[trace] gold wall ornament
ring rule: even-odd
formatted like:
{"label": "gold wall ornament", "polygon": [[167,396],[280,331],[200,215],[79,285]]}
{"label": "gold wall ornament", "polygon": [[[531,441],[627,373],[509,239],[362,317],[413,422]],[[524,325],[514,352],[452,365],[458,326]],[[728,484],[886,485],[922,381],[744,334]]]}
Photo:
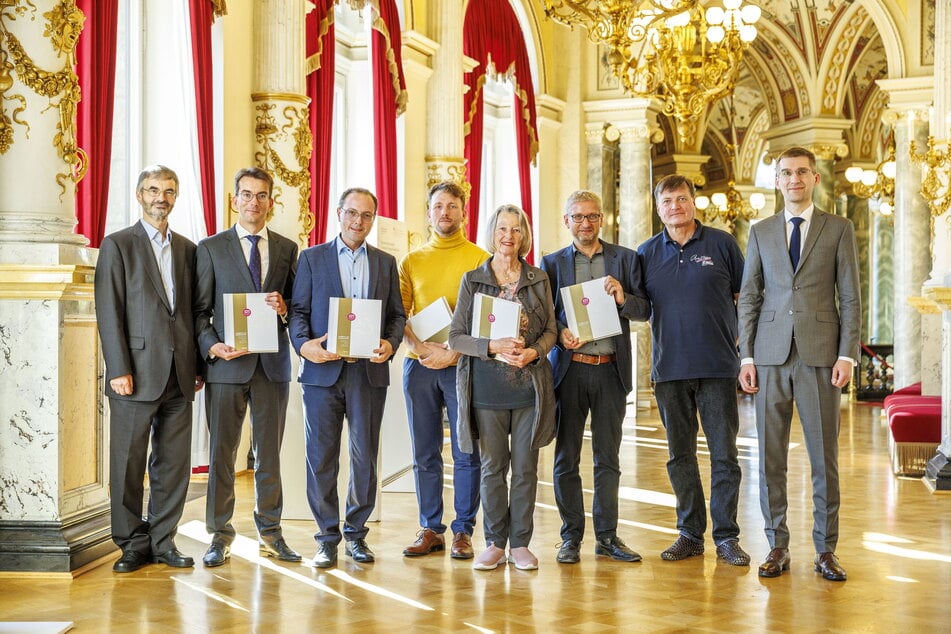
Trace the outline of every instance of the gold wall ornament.
{"label": "gold wall ornament", "polygon": [[951,153],[949,153],[949,140],[937,140],[929,134],[926,152],[919,152],[917,143],[912,139],[909,149],[909,154],[912,160],[922,168],[923,172],[920,192],[922,196],[929,204],[932,215],[932,233],[934,218],[946,213],[951,205]]}
{"label": "gold wall ornament", "polygon": [[466,177],[467,171],[465,163],[465,159],[452,157],[438,156],[425,156],[427,177],[426,187],[428,189],[440,182],[448,180],[459,184],[465,192],[467,200],[471,193],[471,184]]}
{"label": "gold wall ornament", "polygon": [[886,158],[873,169],[865,169],[854,165],[846,169],[844,175],[846,179],[852,186],[852,193],[861,198],[877,198],[880,202],[880,214],[887,216],[891,215],[894,208],[895,180],[897,169],[895,157],[895,146],[893,142],[888,145]]}
{"label": "gold wall ornament", "polygon": [[[282,182],[297,189],[299,193],[299,214],[298,219],[302,228],[299,238],[303,244],[307,243],[315,222],[314,214],[310,210],[311,178],[309,166],[312,152],[312,138],[309,126],[309,109],[307,105],[298,106],[286,105],[281,112],[284,122],[280,125],[274,115],[277,105],[272,103],[262,103],[255,106],[257,113],[255,131],[256,139],[261,149],[255,153],[255,159],[258,167],[266,170]],[[288,166],[274,147],[274,143],[285,142],[293,139],[293,155],[298,167],[294,170]],[[277,192],[275,199],[280,198]]]}
{"label": "gold wall ornament", "polygon": [[[88,167],[88,157],[78,146],[76,134],[76,121],[77,105],[81,97],[78,77],[74,70],[76,63],[76,46],[85,21],[85,16],[77,7],[74,0],[61,0],[42,16],[47,20],[43,35],[49,40],[58,57],[65,58],[63,69],[56,71],[49,71],[38,67],[29,55],[18,38],[8,29],[5,20],[14,20],[26,14],[28,4],[36,12],[36,6],[26,0],[23,4],[18,0],[0,0],[0,70],[0,155],[8,152],[13,143],[13,123],[25,126],[28,136],[30,129],[29,123],[17,117],[27,108],[27,99],[21,94],[6,94],[13,86],[12,73],[16,74],[20,81],[38,95],[49,99],[49,107],[59,109],[58,129],[52,141],[65,165],[65,170],[56,174],[56,182],[61,187],[60,201],[66,195],[66,178],[78,183],[84,176]],[[4,101],[16,101],[20,105],[8,115],[4,106]]]}
{"label": "gold wall ornament", "polygon": [[664,113],[677,119],[678,135],[682,149],[695,146],[698,129],[697,123],[712,103],[733,92],[744,52],[757,35],[755,24],[761,15],[760,7],[752,4],[743,5],[742,0],[723,0],[723,7],[713,6],[705,9],[699,0],[544,0],[547,17],[571,27],[584,25],[591,40],[604,43],[610,48],[608,59],[614,75],[618,76],[625,90],[636,97],[658,99]]}

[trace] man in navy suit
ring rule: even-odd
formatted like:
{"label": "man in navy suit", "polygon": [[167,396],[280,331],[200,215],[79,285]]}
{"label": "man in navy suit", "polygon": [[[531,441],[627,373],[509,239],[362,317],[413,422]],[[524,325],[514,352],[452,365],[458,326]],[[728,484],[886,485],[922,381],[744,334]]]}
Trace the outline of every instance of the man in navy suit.
{"label": "man in navy suit", "polygon": [[[633,250],[602,241],[599,236],[603,216],[599,195],[589,191],[575,191],[566,201],[564,223],[573,236],[573,244],[543,258],[541,267],[549,276],[554,294],[559,341],[549,354],[558,402],[557,427],[553,478],[556,499],[563,522],[561,531],[562,543],[556,557],[559,563],[578,563],[585,525],[582,484],[579,466],[586,419],[590,412],[594,476],[593,522],[596,540],[595,553],[621,561],[640,561],[640,555],[628,548],[617,535],[619,481],[620,477],[619,453],[627,395],[632,389],[632,355],[629,319],[643,320],[647,316],[648,302],[639,289],[640,276],[637,255]],[[560,288],[605,277],[604,290],[613,297],[619,314],[622,332],[616,336],[583,343],[569,330]]]}
{"label": "man in navy suit", "polygon": [[[302,251],[294,284],[290,325],[291,342],[303,359],[298,380],[302,386],[305,417],[305,450],[307,470],[307,498],[319,529],[315,537],[319,545],[312,564],[320,568],[332,567],[337,561],[337,544],[346,538],[346,554],[362,564],[374,561],[374,556],[365,539],[368,531],[365,524],[375,506],[377,482],[376,466],[384,404],[389,380],[388,361],[402,340],[406,319],[400,292],[396,261],[394,257],[367,244],[366,239],[376,217],[377,199],[369,190],[352,188],[343,192],[336,210],[341,232],[334,240]],[[378,299],[382,302],[379,345],[371,359],[344,358],[326,350],[330,298]],[[344,527],[341,535],[337,486],[343,417],[348,421],[351,471]]]}
{"label": "man in navy suit", "polygon": [[[100,247],[95,278],[96,315],[106,370],[106,392],[110,405],[110,478],[112,537],[123,553],[112,569],[122,574],[134,571],[154,561],[181,568],[193,566],[193,559],[177,550],[174,540],[185,502],[189,479],[193,399],[202,382],[197,367],[192,310],[195,244],[169,229],[168,219],[178,195],[178,177],[170,168],[158,165],[145,168],[137,179],[136,196],[144,214],[140,222],[105,237]],[[151,457],[148,461],[150,491],[146,521],[143,517],[144,476],[151,439]]]}
{"label": "man in navy suit", "polygon": [[[202,562],[209,567],[223,565],[230,555],[230,545],[236,534],[233,526],[235,463],[244,418],[250,403],[256,503],[254,514],[261,554],[285,561],[301,561],[300,555],[290,549],[283,538],[280,524],[283,503],[280,467],[280,451],[285,424],[291,369],[286,327],[288,312],[287,301],[292,291],[298,252],[297,244],[266,227],[274,202],[272,196],[273,179],[265,170],[252,167],[237,171],[232,205],[239,215],[236,225],[202,241],[198,244],[195,316],[199,349],[206,362],[206,400],[211,447],[205,528],[214,536]],[[235,349],[224,342],[225,293],[266,293],[266,303],[274,312],[274,326],[278,331],[278,351],[259,354]]]}

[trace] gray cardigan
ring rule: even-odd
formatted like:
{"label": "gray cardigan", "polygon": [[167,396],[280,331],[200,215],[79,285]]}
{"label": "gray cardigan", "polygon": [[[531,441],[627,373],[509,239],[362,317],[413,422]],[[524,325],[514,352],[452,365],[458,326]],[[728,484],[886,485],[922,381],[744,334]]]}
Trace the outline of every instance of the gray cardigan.
{"label": "gray cardigan", "polygon": [[[552,370],[546,355],[558,339],[551,287],[546,272],[523,261],[521,275],[516,292],[524,312],[528,317],[528,330],[525,336],[526,344],[538,352],[538,360],[522,369],[530,372],[535,393],[535,417],[533,422],[532,449],[540,449],[551,442],[555,435],[555,401]],[[472,414],[471,395],[471,365],[474,356],[489,362],[489,339],[471,337],[472,301],[475,293],[480,292],[494,297],[499,295],[500,288],[490,268],[491,258],[478,268],[466,273],[462,280],[449,334],[450,348],[461,353],[457,368],[458,415],[456,425],[460,451],[472,454],[478,433]]]}

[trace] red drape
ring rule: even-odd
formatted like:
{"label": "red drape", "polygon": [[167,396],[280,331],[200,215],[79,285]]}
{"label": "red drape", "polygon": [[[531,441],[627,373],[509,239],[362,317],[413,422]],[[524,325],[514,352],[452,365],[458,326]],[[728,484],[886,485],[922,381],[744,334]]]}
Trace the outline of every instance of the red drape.
{"label": "red drape", "polygon": [[[384,217],[397,218],[398,195],[396,125],[396,118],[405,110],[407,98],[406,85],[402,67],[401,50],[401,28],[395,0],[379,0],[379,11],[373,22],[372,57],[374,128],[374,154],[376,193],[379,201],[379,214]],[[377,8],[375,3],[373,7],[375,14]]]}
{"label": "red drape", "polygon": [[313,138],[313,149],[310,162],[311,186],[310,210],[314,217],[314,223],[309,240],[310,246],[324,241],[332,208],[330,186],[335,76],[334,0],[316,0],[317,7],[306,15],[306,48],[308,73],[307,82],[307,93],[310,100],[310,127]]}
{"label": "red drape", "polygon": [[88,171],[77,187],[76,209],[78,222],[76,232],[85,236],[92,247],[98,248],[105,232],[110,178],[115,82],[118,0],[78,0],[77,6],[87,18],[78,42],[77,69],[82,98],[77,107],[77,129],[78,145],[88,156]]}
{"label": "red drape", "polygon": [[[478,233],[477,222],[481,174],[483,123],[482,89],[487,73],[492,72],[511,81],[514,91],[514,120],[522,207],[531,219],[532,211],[530,164],[534,162],[538,147],[534,90],[526,47],[518,20],[508,0],[482,0],[468,3],[463,30],[464,54],[478,61],[479,65],[471,72],[465,74],[464,81],[469,90],[464,97],[465,137],[465,155],[467,159],[467,170],[472,187],[469,203],[468,235],[474,241]],[[529,262],[533,260],[533,253],[528,253]]]}
{"label": "red drape", "polygon": [[196,103],[198,149],[200,169],[200,181],[206,231],[209,236],[217,233],[217,193],[214,154],[213,83],[211,39],[211,27],[215,18],[214,11],[216,6],[213,0],[190,0],[190,27],[192,39],[192,57],[194,69],[194,83]]}

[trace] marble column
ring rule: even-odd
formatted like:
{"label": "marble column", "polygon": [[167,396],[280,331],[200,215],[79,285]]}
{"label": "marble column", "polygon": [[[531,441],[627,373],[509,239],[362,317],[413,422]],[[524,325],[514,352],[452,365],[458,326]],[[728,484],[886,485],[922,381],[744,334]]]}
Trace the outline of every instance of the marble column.
{"label": "marble column", "polygon": [[[46,33],[62,34],[80,28],[84,18],[72,1],[34,0],[28,13],[6,12],[0,30],[9,42],[14,38],[21,44],[17,53],[5,46],[13,66],[0,69],[0,104],[8,125],[0,131],[0,422],[0,571],[62,573],[65,577],[112,552],[108,492],[108,426],[104,422],[99,343],[94,310],[93,286],[95,251],[85,248],[86,239],[75,234],[75,177],[79,168],[75,134],[75,104],[80,95],[76,76],[71,71],[75,52],[68,41],[48,37]],[[54,95],[39,95],[34,71],[62,72],[65,68],[68,78]],[[13,96],[22,94],[24,109],[12,118]]]}
{"label": "marble column", "polygon": [[931,286],[925,288],[925,297],[935,303],[941,309],[941,334],[943,343],[941,347],[942,373],[942,384],[941,389],[942,405],[941,441],[935,456],[929,461],[923,480],[932,491],[951,491],[951,343],[951,283],[951,274],[945,278],[943,287]]}
{"label": "marble column", "polygon": [[[463,111],[463,85],[464,64],[462,28],[464,17],[464,0],[441,0],[427,3],[427,21],[430,27],[430,37],[439,44],[432,58],[433,72],[427,87],[427,103],[428,119],[426,127],[426,151],[427,181],[430,186],[442,180],[452,180],[466,185],[467,179],[464,151],[464,119],[460,115]],[[467,178],[480,178],[477,173]]]}
{"label": "marble column", "polygon": [[[438,49],[438,44],[416,31],[405,31],[402,36],[403,47],[402,54],[407,92],[414,97],[408,104],[404,116],[404,130],[426,130],[429,113],[427,100],[415,96],[425,94],[432,75],[432,57]],[[402,218],[411,236],[411,244],[417,245],[422,243],[424,236],[428,235],[428,223],[426,217],[426,195],[430,186],[424,167],[426,163],[426,147],[421,143],[403,143],[404,164],[408,168],[403,170],[404,182],[400,189],[404,192],[406,203],[403,209]]]}
{"label": "marble column", "polygon": [[268,225],[279,233],[297,241],[303,247],[315,222],[309,206],[311,184],[309,168],[313,141],[309,126],[309,99],[306,95],[304,24],[307,0],[255,0],[253,11],[254,37],[253,90],[252,94],[255,142],[255,163],[274,176],[275,207]]}
{"label": "marble column", "polygon": [[[944,142],[944,151],[951,152],[951,84],[948,80],[951,75],[951,2],[935,2],[934,100],[931,121],[931,134],[938,140]],[[934,220],[934,232],[932,244],[932,251],[934,259],[927,285],[940,287],[947,286],[946,276],[951,274],[951,210]],[[951,178],[951,161],[946,160],[943,166],[946,180]],[[945,201],[951,196],[951,185],[945,191]]]}
{"label": "marble column", "polygon": [[809,148],[815,154],[817,163],[817,170],[820,175],[820,181],[813,193],[813,201],[818,208],[831,213],[836,213],[837,209],[835,201],[835,161],[837,157],[844,157],[847,153],[847,149],[841,144],[820,144],[811,144]]}
{"label": "marble column", "polygon": [[[586,167],[587,177],[587,189],[598,194],[602,200],[602,206],[605,216],[602,226],[602,237],[609,242],[618,242],[618,195],[616,181],[618,166],[618,145],[619,131],[613,126],[606,127],[602,122],[592,122],[585,125],[585,136],[587,151]],[[608,139],[609,134],[613,139]],[[570,240],[570,235],[565,237]]]}
{"label": "marble column", "polygon": [[870,259],[871,252],[870,245],[871,238],[870,221],[869,199],[860,198],[855,196],[840,196],[836,199],[841,200],[845,216],[853,222],[859,262],[860,294],[862,313],[862,324],[860,332],[862,342],[869,342],[870,308],[870,291],[872,271],[876,268],[874,261]]}
{"label": "marble column", "polygon": [[[537,171],[541,182],[545,182],[544,177],[548,175],[553,176],[557,174],[560,153],[559,140],[565,102],[546,94],[539,94],[536,98],[538,134],[540,146],[547,148],[544,153],[539,153],[537,157]],[[563,233],[564,225],[558,222],[542,222],[544,218],[560,218],[564,202],[560,197],[559,187],[538,187],[533,193],[539,215],[535,223],[534,231],[537,237],[536,260],[540,260],[541,254],[556,251],[565,245],[570,237],[567,231]]]}
{"label": "marble column", "polygon": [[894,277],[894,216],[885,216],[879,213],[871,213],[871,230],[869,254],[870,261],[868,342],[875,344],[893,343]]}

